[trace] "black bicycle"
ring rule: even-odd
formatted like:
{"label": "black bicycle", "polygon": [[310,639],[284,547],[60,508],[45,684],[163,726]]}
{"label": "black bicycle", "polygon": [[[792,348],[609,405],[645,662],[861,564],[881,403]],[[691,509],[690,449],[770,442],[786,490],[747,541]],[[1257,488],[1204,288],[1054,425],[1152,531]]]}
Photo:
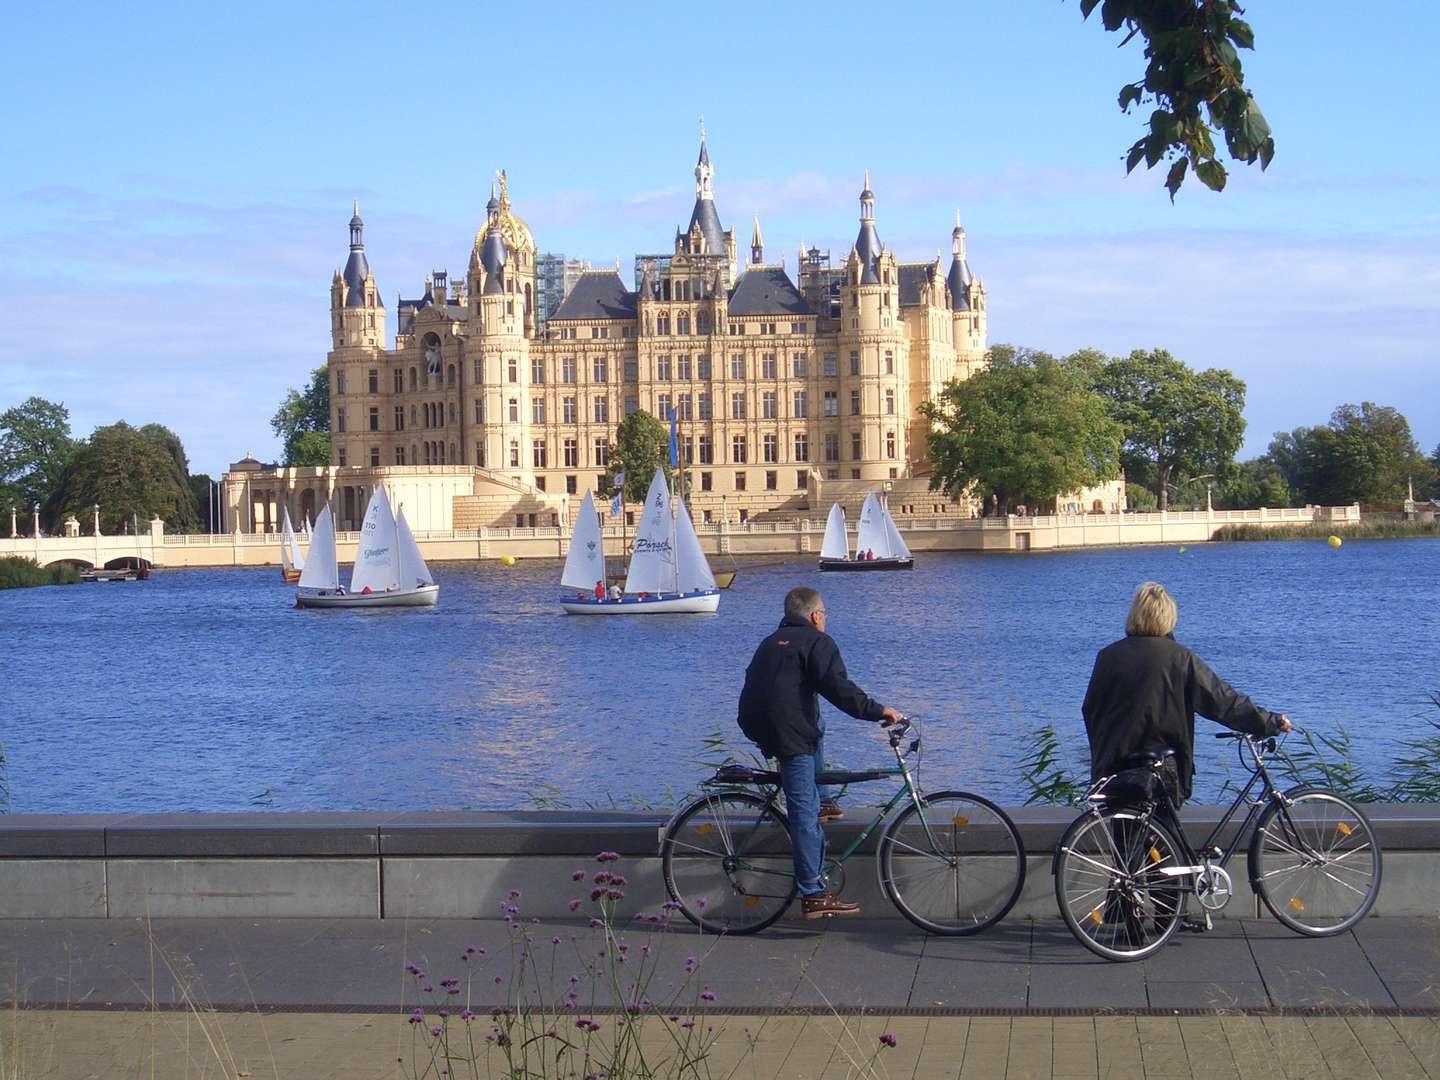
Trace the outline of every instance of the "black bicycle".
{"label": "black bicycle", "polygon": [[[888,729],[888,741],[897,763],[868,770],[823,772],[816,778],[821,785],[841,785],[899,777],[902,783],[845,850],[828,858],[823,871],[838,892],[845,864],[883,822],[875,859],[882,890],[907,920],[936,935],[965,935],[980,932],[1004,917],[1017,901],[1025,879],[1025,852],[1018,830],[1005,812],[989,799],[962,791],[923,792],[918,780],[919,730],[908,717]],[[678,811],[662,832],[660,848],[666,889],[687,919],[708,933],[755,934],[779,919],[797,897],[787,816],[782,808],[779,772],[727,765],[702,784],[707,792]]]}
{"label": "black bicycle", "polygon": [[[1242,765],[1253,770],[1249,780],[1198,851],[1190,845],[1158,772],[1173,751],[1140,756],[1135,767],[1098,780],[1087,795],[1092,805],[1069,826],[1058,844],[1053,865],[1057,902],[1066,924],[1081,944],[1110,961],[1134,961],[1153,954],[1182,926],[1188,896],[1196,897],[1206,929],[1231,898],[1233,884],[1225,866],[1250,831],[1247,871],[1252,889],[1279,922],[1306,936],[1333,936],[1352,928],[1371,910],[1381,885],[1381,851],[1368,819],[1351,801],[1329,790],[1305,785],[1281,792],[1271,779],[1264,760],[1276,751],[1276,739],[1224,731],[1214,737],[1235,740]],[[1249,812],[1225,849],[1216,842],[1243,803],[1249,802]]]}

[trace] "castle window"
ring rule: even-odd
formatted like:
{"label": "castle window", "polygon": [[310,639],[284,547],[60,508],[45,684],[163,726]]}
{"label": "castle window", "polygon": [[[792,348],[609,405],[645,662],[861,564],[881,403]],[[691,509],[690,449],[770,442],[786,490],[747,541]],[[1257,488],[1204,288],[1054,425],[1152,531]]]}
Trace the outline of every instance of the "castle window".
{"label": "castle window", "polygon": [[808,470],[802,469],[798,469],[795,474],[796,480],[795,485],[797,489],[805,489],[807,485],[808,475]]}
{"label": "castle window", "polygon": [[[546,491],[546,478],[542,476],[538,476],[534,480],[535,487],[542,492]],[[552,513],[552,523],[555,516]]]}
{"label": "castle window", "polygon": [[[709,471],[700,473],[701,486],[701,491],[708,492],[713,489],[713,474]],[[706,511],[707,515],[710,512]]]}
{"label": "castle window", "polygon": [[409,369],[409,388],[413,393],[417,388],[417,370],[414,366]]}
{"label": "castle window", "polygon": [[692,396],[689,392],[678,395],[678,407],[677,411],[678,419],[688,421],[693,419],[693,407]]}
{"label": "castle window", "polygon": [[851,442],[852,460],[862,460],[862,435],[858,432],[853,432],[851,436]]}
{"label": "castle window", "polygon": [[701,380],[709,380],[711,377],[711,365],[709,355],[702,355],[697,358],[696,364],[697,368],[697,378]]}
{"label": "castle window", "polygon": [[343,433],[347,430],[346,421],[347,421],[346,408],[342,406],[337,409],[337,428],[338,432]]}
{"label": "castle window", "polygon": [[567,396],[562,399],[562,418],[565,423],[573,423],[577,422],[577,411],[576,398],[572,396]]}
{"label": "castle window", "polygon": [[796,390],[793,395],[793,416],[796,418],[808,418],[808,395],[806,391],[802,390]]}
{"label": "castle window", "polygon": [[544,384],[545,380],[544,361],[540,358],[532,358],[531,365],[531,380],[533,384]]}
{"label": "castle window", "polygon": [[791,334],[804,334],[807,330],[807,324],[803,322],[791,323],[790,330]]}
{"label": "castle window", "polygon": [[884,354],[884,373],[888,375],[894,374],[894,354],[892,350],[886,350]]}
{"label": "castle window", "polygon": [[518,382],[518,358],[514,357],[510,357],[507,361],[507,381],[513,383]]}
{"label": "castle window", "polygon": [[691,379],[691,359],[689,355],[680,355],[676,357],[676,380],[687,381]]}
{"label": "castle window", "polygon": [[858,351],[852,350],[849,354],[849,372],[851,376],[856,376],[860,375],[860,355]]}
{"label": "castle window", "polygon": [[[574,468],[578,466],[578,441],[574,438],[567,438],[563,440],[563,445],[562,449],[564,466],[568,468]],[[573,487],[568,490],[573,494]]]}
{"label": "castle window", "polygon": [[608,382],[608,358],[602,355],[594,358],[592,365],[592,381],[596,383],[603,383]]}
{"label": "castle window", "polygon": [[477,440],[475,444],[475,464],[479,467],[485,467],[485,449],[484,442]]}
{"label": "castle window", "polygon": [[700,393],[698,401],[698,409],[699,419],[704,420],[711,420],[713,416],[712,397],[710,393]]}
{"label": "castle window", "polygon": [[886,415],[894,415],[895,409],[895,393],[893,389],[887,389],[885,393],[886,411]]}
{"label": "castle window", "polygon": [[[734,475],[734,490],[738,492],[746,490],[746,473],[743,471],[737,471]],[[742,522],[746,518],[746,510],[742,509],[740,513],[742,516]]]}
{"label": "castle window", "polygon": [[452,425],[456,423],[457,411],[455,402],[452,402],[448,405],[449,421]]}
{"label": "castle window", "polygon": [[776,419],[778,413],[776,392],[772,391],[764,391],[762,394],[762,418],[767,419]]}
{"label": "castle window", "polygon": [[373,406],[369,408],[368,415],[369,431],[376,432],[380,431],[379,422],[379,408]]}
{"label": "castle window", "polygon": [[335,377],[335,393],[338,395],[345,395],[345,372],[342,370],[337,370]]}
{"label": "castle window", "polygon": [[393,372],[393,388],[395,393],[399,393],[403,392],[404,386],[403,368],[395,368]]}
{"label": "castle window", "polygon": [[711,326],[710,317],[707,312],[702,311],[697,314],[696,323],[696,328],[697,334],[705,335],[711,333]]}
{"label": "castle window", "polygon": [[405,411],[403,406],[395,406],[394,411],[394,431],[403,431],[405,427]]}
{"label": "castle window", "polygon": [[886,434],[886,457],[892,459],[896,457],[896,436],[894,431],[888,431]]}
{"label": "castle window", "polygon": [[562,382],[568,384],[572,384],[576,383],[576,361],[574,357],[564,357],[561,362],[562,370]]}
{"label": "castle window", "polygon": [[417,406],[413,403],[410,407],[409,418],[410,416],[410,426],[413,428],[417,426]]}
{"label": "castle window", "polygon": [[405,458],[406,456],[405,448],[402,446],[397,446],[394,451],[394,464],[401,466],[406,464]]}
{"label": "castle window", "polygon": [[577,493],[577,477],[572,474],[566,476],[566,494],[573,495]]}
{"label": "castle window", "polygon": [[825,378],[837,378],[838,372],[837,355],[832,352],[824,353],[822,372]]}
{"label": "castle window", "polygon": [[807,358],[804,353],[794,353],[792,359],[793,378],[803,379],[808,377],[808,367]]}
{"label": "castle window", "polygon": [[510,468],[518,468],[520,464],[520,453],[518,440],[511,439],[509,446]]}
{"label": "castle window", "polygon": [[809,461],[808,450],[808,435],[803,432],[794,435],[794,460],[798,462]]}
{"label": "castle window", "polygon": [[623,376],[625,380],[631,382],[638,381],[638,357],[628,356],[623,359]]}
{"label": "castle window", "polygon": [[456,382],[456,370],[455,365],[452,364],[447,367],[446,381],[448,386],[453,387]]}
{"label": "castle window", "polygon": [[744,323],[729,323],[729,332],[731,336],[741,336],[744,332]]}
{"label": "castle window", "polygon": [[483,366],[481,360],[477,359],[473,361],[472,374],[472,382],[479,387],[483,382]]}
{"label": "castle window", "polygon": [[518,399],[511,397],[508,401],[508,417],[510,422],[514,423],[518,422],[519,413],[518,404]]}
{"label": "castle window", "polygon": [[761,377],[767,379],[773,379],[777,377],[777,365],[775,353],[769,352],[762,354],[761,367]]}
{"label": "castle window", "polygon": [[778,487],[778,472],[775,470],[767,470],[765,473],[765,485],[767,490],[776,490]]}
{"label": "castle window", "polygon": [[546,418],[545,399],[542,397],[536,397],[532,399],[532,423],[541,424],[545,423]]}
{"label": "castle window", "polygon": [[666,393],[657,395],[656,402],[656,416],[663,421],[668,421],[671,407],[671,398],[670,394]]}
{"label": "castle window", "polygon": [[638,397],[631,395],[626,395],[624,403],[624,415],[627,417],[632,415],[639,410],[639,406]]}
{"label": "castle window", "polygon": [[772,433],[767,433],[762,438],[762,460],[766,463],[772,463],[778,461],[778,437]]}
{"label": "castle window", "polygon": [[[825,434],[825,446],[824,453],[826,462],[838,462],[840,457],[839,436],[834,432]],[[832,478],[838,478],[838,476]]]}
{"label": "castle window", "polygon": [[670,333],[670,318],[668,314],[659,314],[656,319],[656,334],[659,336],[668,336]]}
{"label": "castle window", "polygon": [[547,467],[547,445],[545,440],[541,439],[537,439],[532,442],[532,459],[533,467],[538,469]]}
{"label": "castle window", "polygon": [[608,397],[604,395],[596,395],[593,400],[593,417],[595,422],[602,423],[607,423],[609,411],[608,406]]}
{"label": "castle window", "polygon": [[339,448],[338,457],[338,464],[343,467],[347,465],[347,453],[346,448],[342,446]]}
{"label": "castle window", "polygon": [[732,402],[731,415],[732,419],[746,419],[746,402],[744,392],[736,392],[731,395]]}
{"label": "castle window", "polygon": [[851,406],[850,411],[850,415],[859,415],[861,411],[861,391],[858,389],[851,389],[850,402]]}
{"label": "castle window", "polygon": [[610,445],[607,437],[595,438],[593,446],[595,459],[594,463],[596,467],[608,468],[610,461]]}
{"label": "castle window", "polygon": [[690,335],[690,320],[688,314],[682,313],[677,316],[676,325],[677,335],[686,336]]}
{"label": "castle window", "polygon": [[671,359],[668,355],[656,356],[655,366],[656,368],[656,380],[672,380],[672,370]]}
{"label": "castle window", "polygon": [[829,417],[835,417],[839,415],[838,402],[838,395],[836,391],[832,390],[825,390],[823,396],[823,402],[824,416]]}
{"label": "castle window", "polygon": [[[698,438],[698,460],[700,464],[713,464],[714,457],[712,436],[706,435],[700,435]],[[709,490],[708,486],[702,490]]]}
{"label": "castle window", "polygon": [[743,380],[745,377],[745,363],[744,356],[740,354],[733,354],[730,360],[730,378],[733,380]]}
{"label": "castle window", "polygon": [[380,450],[378,446],[370,447],[370,464],[372,468],[379,467],[380,465]]}
{"label": "castle window", "polygon": [[747,460],[747,443],[746,436],[742,435],[734,435],[732,438],[732,462],[738,464],[744,464]]}
{"label": "castle window", "polygon": [[474,399],[474,422],[478,425],[483,425],[485,421],[485,416],[484,403],[483,399]]}

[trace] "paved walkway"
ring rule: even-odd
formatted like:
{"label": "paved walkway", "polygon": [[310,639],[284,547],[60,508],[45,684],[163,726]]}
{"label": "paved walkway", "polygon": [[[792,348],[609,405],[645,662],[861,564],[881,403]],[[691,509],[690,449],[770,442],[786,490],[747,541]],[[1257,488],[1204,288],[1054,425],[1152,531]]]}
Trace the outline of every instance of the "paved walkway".
{"label": "paved walkway", "polygon": [[[1374,919],[1336,940],[1299,939],[1271,921],[1223,922],[1211,935],[1181,935],[1148,962],[1108,965],[1081,949],[1057,920],[1011,921],[976,939],[933,939],[896,920],[782,924],[756,937],[719,939],[625,927],[626,958],[613,985],[603,935],[581,923],[525,926],[537,942],[524,990],[557,1002],[577,986],[576,1007],[556,1010],[560,1030],[582,1017],[598,1023],[601,1044],[621,1030],[613,1005],[635,991],[657,1004],[641,1030],[652,1060],[669,1057],[678,1025],[665,1017],[695,1018],[712,1039],[702,1075],[748,1077],[1251,1077],[1440,1077],[1440,919]],[[406,1075],[441,1007],[470,1000],[479,1037],[490,1031],[489,1006],[506,1003],[513,990],[512,929],[495,921],[69,920],[0,922],[0,965],[10,1006],[0,1023],[0,1077],[389,1077]],[[468,977],[457,996],[446,995],[440,979]],[[423,1028],[404,1021],[416,1005],[426,1006]],[[407,963],[426,969],[420,980],[404,972]]]}

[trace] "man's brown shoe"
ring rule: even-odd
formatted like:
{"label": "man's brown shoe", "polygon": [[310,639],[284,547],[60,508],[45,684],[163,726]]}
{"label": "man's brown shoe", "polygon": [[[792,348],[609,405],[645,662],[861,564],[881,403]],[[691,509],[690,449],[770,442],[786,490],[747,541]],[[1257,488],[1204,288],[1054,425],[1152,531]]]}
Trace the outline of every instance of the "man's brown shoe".
{"label": "man's brown shoe", "polygon": [[860,914],[859,903],[847,902],[834,893],[827,892],[812,896],[803,897],[804,914],[807,921],[837,916],[852,916]]}
{"label": "man's brown shoe", "polygon": [[835,800],[825,800],[820,803],[818,818],[820,824],[824,824],[839,820],[844,817],[844,812]]}

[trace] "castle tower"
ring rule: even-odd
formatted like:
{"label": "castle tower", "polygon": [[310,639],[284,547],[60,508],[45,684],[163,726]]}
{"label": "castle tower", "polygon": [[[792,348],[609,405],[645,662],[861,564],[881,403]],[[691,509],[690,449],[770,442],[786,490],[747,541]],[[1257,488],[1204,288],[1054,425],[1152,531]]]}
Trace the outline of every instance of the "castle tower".
{"label": "castle tower", "polygon": [[757,214],[754,218],[751,246],[751,265],[758,265],[764,263],[763,252],[763,239]]}
{"label": "castle tower", "polygon": [[332,279],[331,298],[332,320],[332,349],[328,357],[331,386],[331,464],[369,465],[380,448],[378,420],[382,409],[383,385],[378,378],[378,367],[386,326],[385,309],[365,252],[362,221],[356,204],[349,224],[350,250],[343,271],[336,271]]}
{"label": "castle tower", "polygon": [[955,377],[963,379],[982,367],[987,344],[988,324],[983,283],[973,275],[968,265],[966,247],[966,235],[957,209],[955,225],[952,234],[952,260],[946,281],[950,298],[956,365]]}
{"label": "castle tower", "polygon": [[688,228],[677,237],[677,253],[702,254],[724,257],[726,266],[726,285],[732,284],[738,275],[737,249],[733,230],[724,229],[714,202],[713,173],[702,121],[699,156],[694,170],[696,198]]}

